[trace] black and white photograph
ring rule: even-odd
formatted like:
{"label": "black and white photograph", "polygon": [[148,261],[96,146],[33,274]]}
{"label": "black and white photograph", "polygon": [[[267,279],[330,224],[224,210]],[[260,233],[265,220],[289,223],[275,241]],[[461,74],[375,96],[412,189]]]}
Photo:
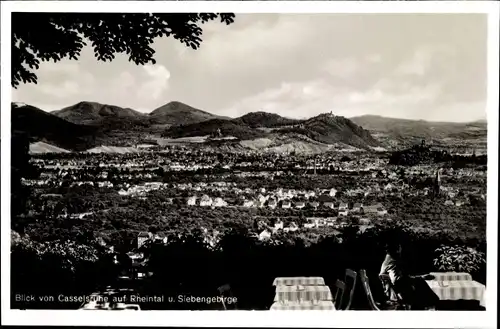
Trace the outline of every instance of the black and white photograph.
{"label": "black and white photograph", "polygon": [[496,230],[497,184],[498,144],[498,66],[491,68],[490,47],[498,49],[498,30],[491,31],[491,14],[485,10],[449,12],[310,12],[286,11],[280,13],[203,7],[169,11],[169,3],[132,11],[124,4],[104,4],[91,10],[59,10],[56,3],[46,10],[16,10],[15,1],[2,5],[2,27],[11,26],[2,39],[2,256],[9,266],[9,310],[143,311],[269,311],[279,317],[280,311],[322,311],[334,320],[339,311],[422,312],[420,318],[453,311],[496,312],[496,277],[490,277],[490,252],[497,247]]}

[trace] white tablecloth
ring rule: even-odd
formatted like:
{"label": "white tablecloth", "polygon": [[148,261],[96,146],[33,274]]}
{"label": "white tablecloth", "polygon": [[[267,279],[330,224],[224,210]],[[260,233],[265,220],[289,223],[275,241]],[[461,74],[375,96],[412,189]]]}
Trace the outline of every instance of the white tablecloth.
{"label": "white tablecloth", "polygon": [[284,285],[286,286],[307,285],[311,286],[312,285],[325,285],[325,280],[321,277],[279,277],[274,280],[273,285],[276,286]]}
{"label": "white tablecloth", "polygon": [[484,298],[485,292],[485,285],[482,284],[475,281],[467,280],[459,280],[461,281],[453,280],[447,281],[429,280],[431,281],[426,281],[429,286],[436,294],[441,300],[478,300],[481,306],[485,307],[485,302]]}
{"label": "white tablecloth", "polygon": [[327,310],[334,311],[335,309],[333,302],[329,301],[315,301],[317,302],[309,301],[304,301],[302,302],[276,302],[272,305],[270,310],[275,310],[273,311],[282,310]]}
{"label": "white tablecloth", "polygon": [[329,287],[325,285],[305,286],[295,285],[297,286],[276,286],[276,295],[274,301],[277,302],[285,301],[285,302],[289,301],[293,302],[298,301],[331,301],[333,298]]}
{"label": "white tablecloth", "polygon": [[472,277],[469,273],[451,272],[431,272],[430,274],[434,276],[434,280],[437,281],[473,281]]}

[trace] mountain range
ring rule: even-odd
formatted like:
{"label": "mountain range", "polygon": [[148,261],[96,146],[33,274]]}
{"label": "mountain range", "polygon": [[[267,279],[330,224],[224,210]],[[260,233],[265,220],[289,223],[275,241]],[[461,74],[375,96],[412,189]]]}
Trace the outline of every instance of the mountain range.
{"label": "mountain range", "polygon": [[[351,118],[347,118],[327,113],[301,120],[286,118],[274,113],[261,112],[251,112],[237,118],[232,118],[215,115],[179,102],[171,102],[158,108],[147,114],[131,109],[85,101],[50,113],[26,104],[12,103],[12,126],[14,131],[28,134],[33,140],[48,143],[58,147],[70,150],[81,150],[103,145],[117,145],[130,146],[145,140],[166,140],[207,137],[210,142],[219,141],[218,144],[238,144],[238,149],[245,148],[268,150],[293,150],[299,145],[301,150],[321,150],[353,148],[366,150],[403,144],[421,139],[465,138],[483,138],[486,133],[486,123],[478,122],[467,124],[441,123],[387,118],[369,115]],[[228,137],[231,142],[219,142]]]}

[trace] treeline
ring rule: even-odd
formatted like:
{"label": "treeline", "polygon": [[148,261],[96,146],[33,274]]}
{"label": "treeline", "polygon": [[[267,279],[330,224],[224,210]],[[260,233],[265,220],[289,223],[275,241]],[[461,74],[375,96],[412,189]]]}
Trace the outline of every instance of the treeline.
{"label": "treeline", "polygon": [[455,169],[464,168],[469,165],[480,165],[485,166],[487,163],[487,155],[481,155],[477,156],[474,154],[470,156],[451,154],[446,151],[439,151],[431,150],[427,147],[416,146],[412,148],[400,151],[396,151],[391,154],[389,160],[389,164],[407,166],[413,166],[421,164],[440,163],[445,163]]}

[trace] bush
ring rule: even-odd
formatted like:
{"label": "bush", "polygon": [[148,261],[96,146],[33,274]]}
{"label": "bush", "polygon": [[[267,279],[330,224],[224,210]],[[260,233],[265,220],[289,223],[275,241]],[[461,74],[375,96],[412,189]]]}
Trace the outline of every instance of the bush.
{"label": "bush", "polygon": [[437,248],[435,252],[437,256],[434,260],[434,264],[437,269],[441,271],[456,272],[476,273],[480,271],[483,265],[486,263],[485,254],[471,247],[457,246],[442,246]]}

